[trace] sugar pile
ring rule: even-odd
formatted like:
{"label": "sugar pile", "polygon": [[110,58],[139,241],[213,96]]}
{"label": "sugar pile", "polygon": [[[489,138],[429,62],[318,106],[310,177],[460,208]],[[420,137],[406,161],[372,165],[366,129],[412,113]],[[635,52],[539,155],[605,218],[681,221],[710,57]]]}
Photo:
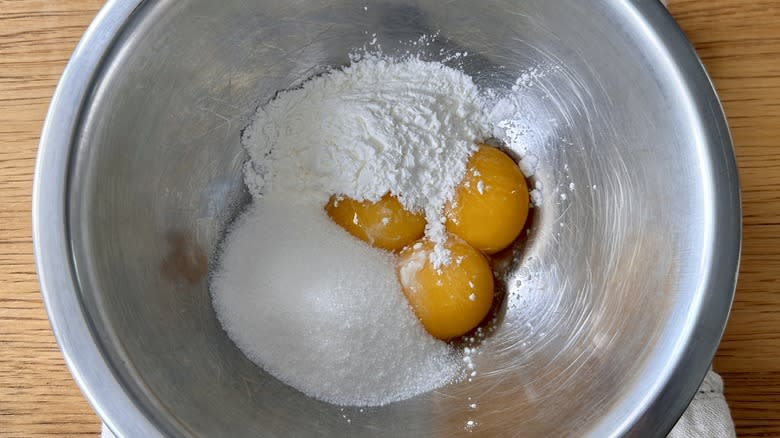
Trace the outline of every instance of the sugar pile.
{"label": "sugar pile", "polygon": [[457,376],[460,369],[448,346],[427,334],[413,314],[396,280],[392,255],[372,248],[349,235],[328,218],[321,205],[309,202],[293,202],[274,193],[265,197],[240,218],[227,238],[219,272],[212,280],[216,311],[228,335],[248,357],[274,376],[312,397],[340,405],[373,406],[404,399],[442,386]]}

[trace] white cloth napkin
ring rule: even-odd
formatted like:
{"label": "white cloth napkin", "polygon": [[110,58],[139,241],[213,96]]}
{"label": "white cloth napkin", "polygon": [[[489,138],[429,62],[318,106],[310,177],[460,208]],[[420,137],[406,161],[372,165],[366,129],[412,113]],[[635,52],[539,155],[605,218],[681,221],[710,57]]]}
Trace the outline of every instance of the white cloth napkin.
{"label": "white cloth napkin", "polygon": [[705,378],[695,397],[681,418],[668,436],[668,438],[731,438],[736,437],[735,429],[728,406],[723,394],[723,382],[719,375],[710,371]]}

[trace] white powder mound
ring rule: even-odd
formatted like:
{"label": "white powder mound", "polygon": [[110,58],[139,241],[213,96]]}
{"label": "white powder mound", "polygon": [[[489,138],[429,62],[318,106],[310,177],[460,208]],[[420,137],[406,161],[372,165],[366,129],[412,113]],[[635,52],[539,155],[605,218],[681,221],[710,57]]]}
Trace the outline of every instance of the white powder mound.
{"label": "white powder mound", "polygon": [[490,135],[482,97],[470,77],[444,65],[414,58],[395,60],[367,55],[342,70],[335,70],[306,82],[300,88],[282,93],[257,111],[254,123],[245,131],[243,142],[252,160],[245,169],[245,181],[256,199],[266,192],[292,192],[325,202],[331,194],[342,194],[358,200],[376,201],[387,192],[396,195],[404,206],[411,211],[424,211],[428,222],[427,237],[441,243],[445,238],[442,209],[463,177],[467,161],[479,141]]}
{"label": "white powder mound", "polygon": [[455,378],[461,369],[459,361],[446,343],[433,339],[423,328],[412,312],[396,279],[392,255],[372,248],[350,235],[329,219],[318,202],[298,202],[287,197],[270,194],[255,201],[237,222],[225,241],[219,269],[212,279],[211,289],[217,316],[230,337],[249,358],[280,380],[312,397],[339,405],[374,406],[409,398],[442,386]]}

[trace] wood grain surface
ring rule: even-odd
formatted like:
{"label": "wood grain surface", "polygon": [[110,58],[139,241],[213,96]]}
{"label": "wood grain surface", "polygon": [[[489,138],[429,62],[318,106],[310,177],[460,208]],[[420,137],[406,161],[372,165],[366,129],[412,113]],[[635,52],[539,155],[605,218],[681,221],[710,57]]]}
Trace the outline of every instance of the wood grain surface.
{"label": "wood grain surface", "polygon": [[[41,302],[32,253],[30,213],[32,176],[39,133],[54,86],[81,34],[103,2],[96,0],[0,0],[0,437],[54,436],[59,437],[98,436],[100,424],[71,378],[56,345]],[[727,395],[740,436],[780,436],[780,143],[780,0],[670,0],[671,11],[698,50],[716,85],[730,122],[740,168],[744,211],[744,241],[738,289],[729,325],[714,366],[724,377]]]}

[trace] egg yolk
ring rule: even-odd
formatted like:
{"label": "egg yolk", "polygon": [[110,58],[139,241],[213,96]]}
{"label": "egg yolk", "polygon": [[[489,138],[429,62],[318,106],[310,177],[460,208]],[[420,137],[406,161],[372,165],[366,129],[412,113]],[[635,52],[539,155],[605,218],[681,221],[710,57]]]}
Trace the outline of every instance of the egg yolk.
{"label": "egg yolk", "polygon": [[427,240],[419,241],[403,250],[400,254],[397,266],[397,273],[404,293],[416,315],[426,330],[434,337],[445,340],[460,336],[475,328],[485,317],[491,308],[494,288],[492,270],[485,256],[458,237],[451,235],[444,245],[449,252],[449,262],[436,268],[430,260],[430,256],[435,244]]}
{"label": "egg yolk", "polygon": [[525,223],[528,214],[529,202],[529,194],[525,179],[517,164],[507,155],[496,148],[482,144],[468,162],[465,176],[457,188],[453,200],[445,206],[446,227],[452,233],[457,235],[476,248],[488,254],[493,254],[507,247],[517,238]]}
{"label": "egg yolk", "polygon": [[325,210],[332,220],[354,236],[376,247],[392,251],[400,250],[410,243],[422,237],[426,222],[423,215],[410,212],[404,208],[396,197],[386,193],[378,202],[362,201],[360,202],[347,197],[332,196]]}

